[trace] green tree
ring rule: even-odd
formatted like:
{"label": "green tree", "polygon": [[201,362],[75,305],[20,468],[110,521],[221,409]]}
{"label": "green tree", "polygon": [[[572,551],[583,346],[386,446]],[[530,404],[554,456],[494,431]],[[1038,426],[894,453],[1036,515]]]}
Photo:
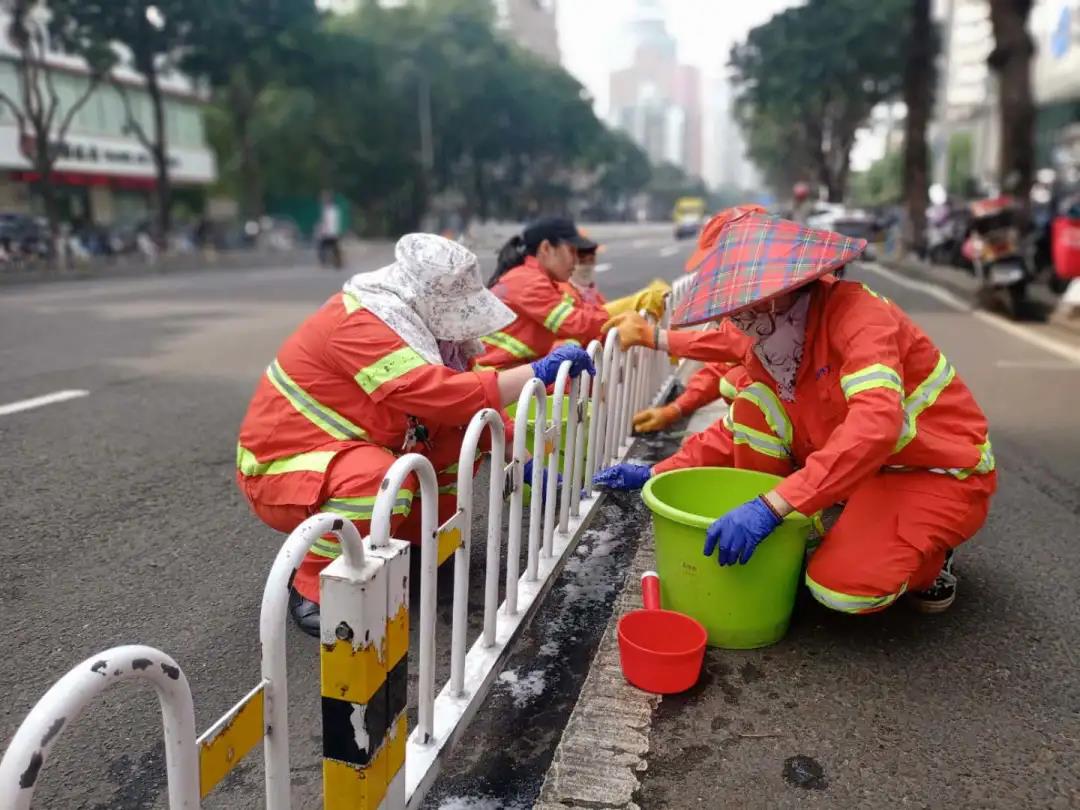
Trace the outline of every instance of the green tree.
{"label": "green tree", "polygon": [[147,128],[134,112],[127,87],[114,73],[110,74],[113,86],[123,101],[126,113],[126,125],[150,154],[155,168],[155,234],[163,242],[169,232],[171,191],[163,80],[196,41],[202,26],[208,19],[215,0],[49,0],[49,7],[53,14],[55,35],[68,51],[90,58],[112,45],[121,45],[130,55],[130,65],[141,77],[151,104],[151,125]]}
{"label": "green tree", "polygon": [[211,3],[183,60],[185,70],[207,79],[215,89],[216,110],[231,129],[242,211],[248,216],[259,216],[263,210],[262,176],[255,146],[255,115],[262,99],[272,86],[293,80],[313,63],[324,65],[326,40],[318,28],[319,16],[312,0],[233,0],[229,2]]}
{"label": "green tree", "polygon": [[[17,90],[14,96],[0,89],[0,102],[9,109],[16,122],[21,149],[30,161],[37,178],[50,234],[54,241],[58,233],[59,217],[53,174],[56,163],[64,154],[66,137],[75,117],[98,87],[116,59],[109,48],[86,48],[86,56],[90,70],[83,88],[69,104],[64,105],[57,90],[53,71],[46,62],[46,35],[43,4],[37,0],[5,0],[0,6],[9,16],[7,35],[17,54],[14,64]],[[72,28],[71,35],[78,36],[79,32]]]}
{"label": "green tree", "polygon": [[[740,121],[744,121],[754,160],[763,159],[759,149],[755,155],[754,139],[762,130],[775,133],[778,149],[782,149],[783,133],[791,133],[793,144],[812,162],[808,168],[828,191],[829,199],[837,202],[843,198],[849,171],[849,158],[857,129],[864,124],[875,105],[899,92],[903,71],[905,38],[896,36],[908,20],[909,0],[879,0],[873,4],[858,0],[810,0],[807,4],[785,10],[761,26],[751,30],[745,43],[735,45],[730,56]],[[768,176],[779,167],[761,166]]]}

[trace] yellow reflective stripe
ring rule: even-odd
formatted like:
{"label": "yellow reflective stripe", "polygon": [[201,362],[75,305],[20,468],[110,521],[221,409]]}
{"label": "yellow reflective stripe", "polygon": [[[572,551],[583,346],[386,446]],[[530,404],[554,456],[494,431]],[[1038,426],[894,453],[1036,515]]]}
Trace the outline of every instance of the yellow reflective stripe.
{"label": "yellow reflective stripe", "polygon": [[777,438],[735,422],[732,430],[735,444],[745,444],[755,451],[774,458],[786,459],[790,457],[788,447]]}
{"label": "yellow reflective stripe", "polygon": [[723,418],[723,425],[730,431],[734,431],[733,409],[729,407],[725,414]]}
{"label": "yellow reflective stripe", "polygon": [[869,293],[872,296],[888,304],[891,304],[891,300],[887,297],[871,289],[867,284],[863,283],[861,285],[865,292]]}
{"label": "yellow reflective stripe", "polygon": [[525,344],[516,338],[504,332],[499,331],[483,337],[480,339],[484,343],[504,351],[516,358],[524,360],[531,359],[537,357],[536,353]]}
{"label": "yellow reflective stripe", "polygon": [[917,431],[917,419],[927,408],[931,407],[939,396],[955,377],[955,371],[942,352],[940,353],[937,363],[930,375],[903,400],[904,424],[901,434],[894,448],[894,452],[898,452],[908,445],[915,438]]}
{"label": "yellow reflective stripe", "polygon": [[324,473],[337,451],[316,451],[280,458],[265,462],[259,462],[255,454],[238,444],[237,449],[237,469],[246,476],[274,475],[295,472],[313,472]]}
{"label": "yellow reflective stripe", "polygon": [[404,347],[383,357],[375,363],[359,371],[353,378],[366,394],[370,395],[382,385],[396,379],[421,366],[429,364],[420,354],[410,347]]}
{"label": "yellow reflective stripe", "polygon": [[544,327],[555,334],[574,309],[574,299],[565,292],[561,302],[549,312],[543,323]]}
{"label": "yellow reflective stripe", "polygon": [[[320,511],[330,512],[335,514],[339,514],[352,520],[370,520],[373,513],[376,497],[336,497],[328,500],[320,507]],[[409,514],[414,494],[410,489],[399,489],[393,510],[393,514]]]}
{"label": "yellow reflective stripe", "polygon": [[774,433],[786,446],[790,447],[793,435],[793,428],[784,408],[776,394],[762,382],[755,382],[738,393],[737,398],[741,398],[751,402],[763,413],[767,423]]}
{"label": "yellow reflective stripe", "polygon": [[985,442],[977,447],[980,452],[980,457],[979,461],[974,468],[965,469],[961,468],[950,468],[944,471],[960,480],[964,480],[974,474],[986,474],[996,469],[996,461],[989,438]]}
{"label": "yellow reflective stripe", "polygon": [[326,558],[331,560],[336,559],[341,555],[340,543],[335,539],[332,540],[321,538],[314,542],[309,550],[313,555]]}
{"label": "yellow reflective stripe", "polygon": [[318,402],[297,385],[285,372],[276,358],[267,369],[267,377],[277,390],[287,399],[294,409],[322,430],[334,438],[341,440],[363,440],[369,436],[366,432],[332,409]]}
{"label": "yellow reflective stripe", "polygon": [[883,364],[873,364],[847,375],[841,377],[840,384],[846,400],[870,389],[885,388],[903,394],[902,382],[899,374],[892,368]]}
{"label": "yellow reflective stripe", "polygon": [[439,494],[458,494],[458,488],[456,484],[450,484],[448,485],[440,486],[438,490]]}
{"label": "yellow reflective stripe", "polygon": [[719,392],[721,396],[730,401],[735,399],[738,394],[738,389],[725,377],[721,377],[719,384]]}
{"label": "yellow reflective stripe", "polygon": [[815,599],[831,609],[847,613],[861,613],[879,609],[889,606],[906,591],[907,587],[905,582],[896,593],[879,596],[858,595],[846,594],[832,590],[816,582],[807,574],[805,580],[808,587]]}
{"label": "yellow reflective stripe", "polygon": [[348,292],[344,292],[342,301],[347,315],[349,315],[358,310],[363,308],[363,305],[358,298]]}

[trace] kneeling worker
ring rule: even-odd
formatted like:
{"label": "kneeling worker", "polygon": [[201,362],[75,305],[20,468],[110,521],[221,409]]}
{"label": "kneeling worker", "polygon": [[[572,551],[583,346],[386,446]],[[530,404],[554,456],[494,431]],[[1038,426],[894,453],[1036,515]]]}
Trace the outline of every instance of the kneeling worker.
{"label": "kneeling worker", "polygon": [[[362,534],[368,534],[375,500],[385,473],[401,454],[414,451],[430,458],[440,483],[440,522],[448,519],[456,508],[457,464],[466,425],[485,406],[499,410],[514,401],[533,375],[552,385],[562,361],[572,361],[572,377],[592,368],[587,354],[580,347],[564,346],[530,364],[505,372],[467,370],[482,348],[477,338],[509,325],[515,315],[483,286],[475,255],[457,243],[429,234],[410,234],[397,243],[394,263],[377,271],[357,274],[287,339],[261,379],[240,428],[237,477],[240,488],[258,517],[275,530],[290,532],[313,513],[332,512],[350,519]],[[318,573],[341,552],[335,538],[319,539],[295,573],[289,611],[304,633],[319,635]],[[417,483],[412,476],[398,494],[391,527],[394,537],[417,541],[421,509],[411,509]]]}
{"label": "kneeling worker", "polygon": [[[733,406],[734,466],[784,476],[778,487],[718,518],[707,531],[706,555],[717,549],[720,564],[747,563],[759,543],[793,510],[809,516],[830,505],[846,502],[842,514],[809,561],[805,581],[816,599],[832,609],[857,614],[882,610],[905,594],[919,611],[941,612],[955,600],[957,581],[951,569],[952,552],[983,526],[997,481],[985,416],[947,358],[900,308],[860,283],[838,280],[833,273],[860,255],[866,242],[804,227],[761,212],[725,212],[713,247],[696,274],[685,303],[673,314],[673,324],[687,326],[727,318],[753,342],[744,364],[753,382],[738,393]],[[658,342],[678,355],[699,338],[675,331],[654,336],[649,330],[620,328],[620,336],[644,345]],[[598,474],[598,482],[642,486],[652,472],[646,466],[624,465]]]}

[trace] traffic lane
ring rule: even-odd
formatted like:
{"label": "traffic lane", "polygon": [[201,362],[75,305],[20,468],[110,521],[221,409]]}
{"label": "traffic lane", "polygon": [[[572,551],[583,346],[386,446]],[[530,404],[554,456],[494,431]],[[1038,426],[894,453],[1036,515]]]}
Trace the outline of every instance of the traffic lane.
{"label": "traffic lane", "polygon": [[596,281],[601,291],[609,300],[633,293],[657,278],[672,282],[682,275],[684,264],[696,245],[695,240],[676,240],[670,235],[656,237],[642,237],[637,240],[632,239],[608,246],[598,257],[598,265],[602,271],[596,274]]}
{"label": "traffic lane", "polygon": [[[831,807],[905,803],[925,807],[1073,807],[1080,796],[1080,694],[1074,652],[1080,639],[1075,617],[1080,550],[1073,541],[1078,510],[1074,471],[1080,443],[1075,414],[1062,405],[1080,394],[1080,375],[1068,373],[1053,386],[1024,389],[1001,381],[1000,358],[1047,361],[1047,354],[990,325],[866,270],[853,267],[853,274],[901,305],[939,343],[989,414],[1001,485],[985,528],[956,555],[960,581],[957,603],[942,616],[924,617],[900,606],[872,616],[848,617],[822,608],[803,591],[787,639],[760,651],[709,651],[701,683],[687,695],[665,698],[652,727],[649,767],[643,779],[641,806]],[[1031,433],[1031,406],[1038,407],[1043,429],[1059,436],[1056,446]]]}

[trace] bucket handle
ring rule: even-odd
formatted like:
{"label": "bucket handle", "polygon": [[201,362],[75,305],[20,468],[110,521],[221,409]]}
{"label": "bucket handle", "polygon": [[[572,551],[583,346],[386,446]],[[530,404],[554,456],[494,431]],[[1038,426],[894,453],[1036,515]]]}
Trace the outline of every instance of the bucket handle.
{"label": "bucket handle", "polygon": [[649,610],[658,610],[661,608],[660,595],[660,582],[658,574],[654,571],[647,571],[642,574],[641,581],[644,609]]}

